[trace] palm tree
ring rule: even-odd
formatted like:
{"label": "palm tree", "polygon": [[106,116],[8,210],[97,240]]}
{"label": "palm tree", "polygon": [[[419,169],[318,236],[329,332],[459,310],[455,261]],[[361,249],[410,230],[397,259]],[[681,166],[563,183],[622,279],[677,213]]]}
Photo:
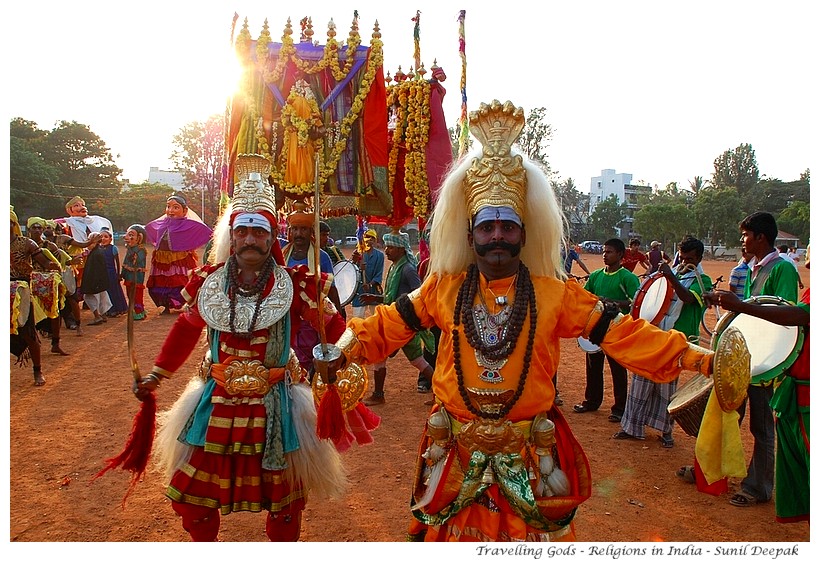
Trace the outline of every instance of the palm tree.
{"label": "palm tree", "polygon": [[704,179],[700,176],[695,176],[694,179],[689,181],[690,189],[697,195],[699,191],[709,186],[709,181]]}

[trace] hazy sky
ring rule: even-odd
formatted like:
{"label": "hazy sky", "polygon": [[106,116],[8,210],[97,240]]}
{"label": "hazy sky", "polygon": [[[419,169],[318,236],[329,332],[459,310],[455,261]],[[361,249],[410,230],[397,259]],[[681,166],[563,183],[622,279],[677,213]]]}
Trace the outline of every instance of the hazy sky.
{"label": "hazy sky", "polygon": [[743,143],[752,143],[762,175],[793,181],[817,158],[817,90],[809,86],[817,67],[816,23],[811,2],[695,1],[676,3],[652,1],[503,3],[435,1],[412,4],[368,1],[346,2],[172,1],[110,2],[79,0],[72,2],[15,2],[7,6],[5,41],[6,85],[2,103],[8,118],[22,117],[50,130],[59,119],[85,123],[106,142],[126,178],[136,183],[147,179],[150,166],[168,169],[173,137],[186,124],[222,112],[233,81],[228,76],[230,28],[233,12],[239,13],[238,29],[246,17],[254,39],[267,17],[274,40],[278,40],[289,16],[297,30],[300,17],[312,16],[317,39],[324,43],[329,18],[334,18],[340,39],[346,37],[355,7],[359,12],[363,44],[368,42],[374,21],[379,20],[384,43],[386,71],[407,70],[413,59],[413,17],[421,9],[421,56],[428,69],[435,58],[447,73],[445,107],[448,126],[456,124],[460,111],[461,62],[458,51],[458,10],[465,8],[468,110],[476,110],[480,102],[509,99],[526,110],[544,106],[555,133],[549,151],[549,162],[563,180],[571,176],[584,192],[604,167],[633,175],[633,180],[662,186],[673,180],[685,188],[695,176],[710,178],[716,156]]}

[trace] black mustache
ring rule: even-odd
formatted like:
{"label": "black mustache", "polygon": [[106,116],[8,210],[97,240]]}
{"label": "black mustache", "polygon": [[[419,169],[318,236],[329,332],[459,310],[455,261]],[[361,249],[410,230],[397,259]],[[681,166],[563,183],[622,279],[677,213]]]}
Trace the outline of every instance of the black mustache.
{"label": "black mustache", "polygon": [[243,253],[250,250],[254,251],[260,254],[265,254],[266,252],[265,250],[257,246],[252,246],[248,245],[250,246],[245,246],[239,250],[239,253]]}
{"label": "black mustache", "polygon": [[512,257],[518,256],[521,250],[521,244],[514,244],[503,241],[497,241],[486,244],[474,244],[475,251],[480,256],[484,256],[491,251],[498,249],[506,250]]}

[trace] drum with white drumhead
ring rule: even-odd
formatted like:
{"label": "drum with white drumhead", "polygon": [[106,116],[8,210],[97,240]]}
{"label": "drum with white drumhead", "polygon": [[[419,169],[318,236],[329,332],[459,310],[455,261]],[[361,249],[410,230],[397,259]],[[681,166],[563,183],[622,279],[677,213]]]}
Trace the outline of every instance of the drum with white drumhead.
{"label": "drum with white drumhead", "polygon": [[341,306],[345,306],[351,302],[355,296],[360,282],[359,268],[351,260],[342,260],[333,265],[334,279],[334,283],[338,292]]}
{"label": "drum with white drumhead", "polygon": [[[771,381],[791,366],[797,358],[802,348],[805,335],[803,326],[782,326],[754,316],[732,312],[727,312],[717,321],[712,338],[712,348],[715,349],[724,331],[730,326],[739,330],[746,340],[751,356],[751,384],[759,384]],[[791,304],[779,296],[762,295],[750,297],[743,302],[771,306],[783,306]]]}
{"label": "drum with white drumhead", "polygon": [[631,311],[631,316],[636,319],[641,318],[646,320],[654,325],[659,325],[661,321],[671,305],[673,294],[673,287],[661,272],[657,272],[650,275],[643,281],[638,290],[633,301]]}

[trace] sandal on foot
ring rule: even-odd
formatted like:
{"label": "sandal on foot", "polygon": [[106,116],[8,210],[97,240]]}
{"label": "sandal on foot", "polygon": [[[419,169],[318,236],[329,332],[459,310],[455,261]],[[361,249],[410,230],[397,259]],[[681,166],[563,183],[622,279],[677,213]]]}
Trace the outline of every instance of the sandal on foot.
{"label": "sandal on foot", "polygon": [[694,467],[690,465],[679,467],[679,469],[676,472],[676,476],[686,482],[691,484],[695,483],[695,478]]}
{"label": "sandal on foot", "polygon": [[573,411],[577,413],[584,413],[592,411],[589,407],[582,403],[573,406]]}
{"label": "sandal on foot", "polygon": [[670,435],[660,435],[659,438],[663,447],[666,448],[672,448],[674,445],[674,440],[672,436]]}
{"label": "sandal on foot", "polygon": [[554,401],[554,405],[558,406],[562,406],[564,403],[564,401],[560,394],[556,394]]}
{"label": "sandal on foot", "polygon": [[741,491],[733,495],[729,502],[730,504],[739,507],[748,507],[756,505],[760,501],[753,496],[743,491]]}
{"label": "sandal on foot", "polygon": [[40,373],[35,373],[34,376],[34,386],[42,386],[46,383],[44,376]]}
{"label": "sandal on foot", "polygon": [[86,324],[89,326],[94,326],[102,324],[103,322],[102,318],[98,318]]}
{"label": "sandal on foot", "polygon": [[620,422],[622,417],[621,415],[614,414],[610,414],[608,417],[608,421],[613,423]]}
{"label": "sandal on foot", "polygon": [[640,437],[634,436],[630,434],[625,431],[621,430],[612,435],[612,439],[619,440],[644,440],[644,437]]}

